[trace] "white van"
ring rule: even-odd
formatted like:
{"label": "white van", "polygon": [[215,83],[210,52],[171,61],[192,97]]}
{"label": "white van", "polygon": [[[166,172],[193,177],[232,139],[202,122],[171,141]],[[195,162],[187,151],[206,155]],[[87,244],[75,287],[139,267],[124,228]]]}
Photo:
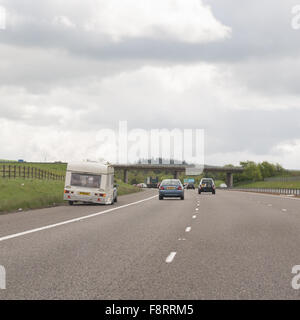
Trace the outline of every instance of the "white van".
{"label": "white van", "polygon": [[112,204],[117,201],[117,187],[114,183],[114,169],[111,165],[95,162],[80,162],[76,163],[69,163],[67,166],[64,194],[64,200],[68,201],[71,206],[75,202],[93,203],[102,204]]}

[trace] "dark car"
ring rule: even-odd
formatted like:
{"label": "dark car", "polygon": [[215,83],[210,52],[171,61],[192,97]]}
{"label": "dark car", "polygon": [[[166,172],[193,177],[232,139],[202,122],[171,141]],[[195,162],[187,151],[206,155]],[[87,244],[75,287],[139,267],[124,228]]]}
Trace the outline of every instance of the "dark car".
{"label": "dark car", "polygon": [[195,189],[195,187],[194,183],[188,183],[186,189]]}
{"label": "dark car", "polygon": [[166,197],[178,197],[182,199],[180,200],[184,200],[184,189],[182,184],[180,180],[178,179],[166,179],[161,182],[159,190],[159,200],[163,200]]}
{"label": "dark car", "polygon": [[216,192],[215,185],[213,179],[209,178],[202,178],[200,182],[198,188],[198,193],[201,194],[203,192],[212,192],[212,194],[215,194]]}

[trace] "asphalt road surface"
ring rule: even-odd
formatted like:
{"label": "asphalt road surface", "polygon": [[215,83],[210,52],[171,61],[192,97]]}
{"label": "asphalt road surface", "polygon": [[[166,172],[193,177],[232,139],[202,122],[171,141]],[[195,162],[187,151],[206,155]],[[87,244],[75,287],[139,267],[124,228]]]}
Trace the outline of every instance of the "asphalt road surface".
{"label": "asphalt road surface", "polygon": [[300,265],[300,200],[285,197],[229,191],[217,191],[217,195],[205,194],[198,195],[194,190],[187,190],[185,201],[175,199],[158,201],[157,190],[148,190],[140,193],[121,197],[115,206],[103,206],[87,205],[65,206],[4,215],[0,216],[0,264],[6,268],[6,290],[0,290],[0,299],[299,299],[300,292],[291,287],[293,265]]}

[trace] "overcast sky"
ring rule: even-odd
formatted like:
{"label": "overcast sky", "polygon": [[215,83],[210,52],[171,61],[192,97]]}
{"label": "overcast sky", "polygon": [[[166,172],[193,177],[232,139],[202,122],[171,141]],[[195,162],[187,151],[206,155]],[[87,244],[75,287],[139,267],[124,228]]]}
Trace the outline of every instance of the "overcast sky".
{"label": "overcast sky", "polygon": [[96,135],[101,128],[117,128],[119,120],[127,120],[130,128],[154,129],[159,128],[194,128],[205,129],[205,163],[219,165],[247,160],[278,162],[288,168],[300,168],[300,32],[291,27],[292,7],[300,2],[289,0],[125,0],[0,0],[0,6],[6,9],[6,29],[0,32],[0,159],[24,159],[28,161],[38,161],[96,159],[105,156],[97,146]]}

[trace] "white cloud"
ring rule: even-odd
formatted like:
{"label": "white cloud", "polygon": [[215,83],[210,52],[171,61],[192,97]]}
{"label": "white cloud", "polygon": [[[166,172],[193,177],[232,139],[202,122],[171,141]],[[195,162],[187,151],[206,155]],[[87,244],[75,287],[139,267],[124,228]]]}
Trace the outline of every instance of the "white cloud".
{"label": "white cloud", "polygon": [[[281,107],[281,102],[264,97],[259,93],[248,91],[246,87],[239,87],[229,67],[201,63],[192,65],[160,66],[147,66],[113,75],[98,78],[85,75],[67,86],[60,85],[40,94],[31,93],[17,87],[2,87],[0,107],[1,111],[1,135],[4,142],[12,131],[17,138],[10,146],[3,143],[0,153],[0,158],[7,158],[10,153],[12,158],[24,156],[27,160],[42,160],[45,153],[49,160],[63,160],[105,157],[110,151],[106,148],[104,153],[98,148],[95,138],[99,129],[118,126],[118,120],[128,120],[130,128],[193,128],[206,129],[206,137],[209,147],[208,161],[213,164],[219,164],[248,159],[262,160],[271,158],[280,160],[280,156],[275,149],[280,142],[268,139],[267,130],[274,128],[280,134],[277,123],[258,122],[247,118],[243,112],[250,112],[264,110],[264,104],[259,106],[259,102],[265,100],[273,103],[273,110]],[[256,155],[257,139],[263,140],[269,146]],[[284,158],[284,164],[293,166],[298,160],[296,153],[288,159]],[[13,107],[5,109],[5,104]],[[235,137],[234,131],[241,133]],[[74,152],[74,142],[78,147]],[[11,153],[12,147],[15,153]],[[237,116],[234,112],[239,112]]]}
{"label": "white cloud", "polygon": [[[127,120],[132,128],[206,128],[208,163],[219,164],[248,159],[278,161],[290,167],[297,167],[299,144],[290,141],[299,138],[300,121],[299,68],[299,34],[290,28],[290,0],[275,5],[269,0],[257,3],[248,2],[209,0],[211,7],[203,4],[209,1],[187,0],[130,0],[126,1],[116,0],[51,0],[37,1],[1,0],[8,11],[8,32],[1,32],[0,87],[0,158],[15,158],[22,157],[28,160],[42,160],[45,153],[49,160],[96,158],[94,139],[99,128],[116,126],[119,120]],[[81,146],[74,150],[73,141]],[[14,141],[9,144],[5,143],[10,138]]]}
{"label": "white cloud", "polygon": [[65,16],[55,16],[53,19],[53,24],[59,26],[63,26],[67,28],[74,28],[76,27],[75,23],[72,22],[69,17]]}
{"label": "white cloud", "polygon": [[231,33],[231,29],[218,21],[213,15],[209,7],[203,5],[202,0],[163,0],[129,0],[125,1],[121,0],[100,0],[95,3],[96,7],[93,15],[85,25],[86,30],[93,31],[109,36],[113,41],[121,41],[127,38],[137,38],[146,37],[158,39],[164,39],[169,38],[183,42],[196,43],[208,42],[228,38]]}

